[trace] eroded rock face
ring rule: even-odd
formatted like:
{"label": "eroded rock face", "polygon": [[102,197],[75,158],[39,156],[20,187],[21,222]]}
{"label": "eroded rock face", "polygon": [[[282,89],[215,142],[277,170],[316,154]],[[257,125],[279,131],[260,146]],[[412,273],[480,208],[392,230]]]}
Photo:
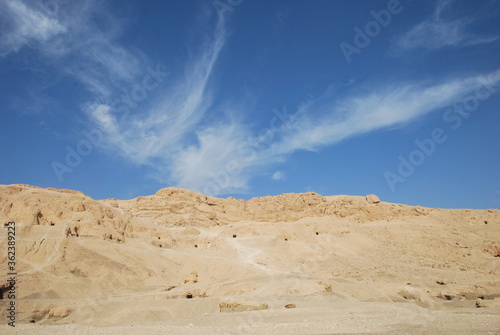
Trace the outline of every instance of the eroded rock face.
{"label": "eroded rock face", "polygon": [[[247,201],[231,198],[225,199],[207,196],[195,192],[174,187],[170,187],[158,191],[154,196],[141,197],[127,201],[122,201],[114,199],[104,200],[102,202],[118,207],[134,218],[150,220],[160,225],[178,226],[193,225],[208,226],[223,225],[242,220],[265,222],[292,222],[302,218],[320,216],[351,217],[360,222],[391,219],[396,217],[426,215],[430,210],[423,208],[416,209],[410,206],[386,203],[381,203],[379,198],[375,195],[369,195],[365,197],[353,196],[324,196],[311,192],[299,194],[293,193],[253,198]],[[379,204],[375,208],[367,204]]]}
{"label": "eroded rock face", "polygon": [[66,190],[44,189],[26,185],[11,185],[9,186],[0,186],[0,212],[4,221],[14,221],[22,223],[26,229],[33,229],[28,226],[53,226],[57,229],[71,230],[68,236],[87,236],[102,237],[107,234],[123,237],[127,219],[125,214],[121,211],[96,201],[80,192]]}
{"label": "eroded rock face", "polygon": [[[0,185],[0,216],[3,223],[16,221],[18,280],[23,307],[22,322],[60,323],[71,322],[92,324],[102,315],[102,323],[109,322],[104,316],[110,308],[119,310],[136,303],[144,314],[129,312],[122,315],[178,315],[183,307],[172,299],[204,299],[196,313],[258,309],[266,303],[257,297],[334,295],[360,301],[407,301],[427,307],[452,301],[473,308],[479,298],[482,306],[494,306],[496,297],[500,297],[499,267],[500,210],[443,210],[381,202],[376,196],[324,196],[315,193],[287,194],[254,198],[249,200],[216,198],[177,188],[164,188],[154,195],[128,200],[94,200],[78,191],[36,188],[28,185]],[[0,253],[0,271],[6,272],[7,262],[6,253]],[[143,312],[151,307],[158,308],[157,314]],[[3,246],[7,235],[4,229],[1,236]],[[6,287],[1,285],[0,290],[5,294]],[[283,302],[275,303],[282,308]]]}

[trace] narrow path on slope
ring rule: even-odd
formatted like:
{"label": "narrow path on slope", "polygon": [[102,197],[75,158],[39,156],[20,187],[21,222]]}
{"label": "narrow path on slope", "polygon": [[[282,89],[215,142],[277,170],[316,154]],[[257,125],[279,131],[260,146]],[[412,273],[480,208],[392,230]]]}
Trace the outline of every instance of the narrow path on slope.
{"label": "narrow path on slope", "polygon": [[254,257],[264,252],[260,249],[254,248],[247,245],[243,245],[242,242],[247,240],[250,238],[224,238],[225,241],[236,250],[242,260],[246,263],[262,270],[269,271],[269,270],[266,266],[259,264],[254,261]]}

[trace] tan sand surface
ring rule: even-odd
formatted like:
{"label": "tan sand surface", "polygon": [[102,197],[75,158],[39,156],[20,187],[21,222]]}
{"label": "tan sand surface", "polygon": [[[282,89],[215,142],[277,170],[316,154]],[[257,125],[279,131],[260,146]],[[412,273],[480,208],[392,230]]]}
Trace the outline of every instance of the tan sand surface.
{"label": "tan sand surface", "polygon": [[332,334],[340,333],[409,334],[500,334],[500,210],[439,209],[409,206],[382,202],[375,196],[323,196],[315,193],[287,194],[242,200],[216,198],[173,187],[160,190],[155,195],[128,200],[95,200],[77,191],[39,188],[27,185],[0,185],[0,214],[3,224],[16,221],[16,328],[7,327],[7,227],[1,228],[0,277],[2,321],[0,333],[39,334]]}

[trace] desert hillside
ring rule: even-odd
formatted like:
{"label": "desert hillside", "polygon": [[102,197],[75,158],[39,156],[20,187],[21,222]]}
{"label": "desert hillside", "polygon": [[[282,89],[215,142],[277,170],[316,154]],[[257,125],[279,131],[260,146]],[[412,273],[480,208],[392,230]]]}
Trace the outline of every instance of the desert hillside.
{"label": "desert hillside", "polygon": [[[128,200],[95,200],[78,191],[39,188],[27,185],[1,185],[0,190],[1,241],[0,270],[2,278],[7,276],[7,224],[12,221],[16,223],[17,325],[29,329],[44,329],[50,325],[107,326],[137,325],[170,322],[171,326],[197,327],[195,320],[212,317],[217,320],[227,315],[238,315],[254,325],[265,319],[269,313],[310,313],[309,319],[313,318],[314,310],[344,312],[350,308],[353,313],[369,306],[385,306],[398,323],[418,327],[434,322],[435,313],[450,310],[477,311],[478,322],[489,330],[499,326],[500,292],[500,210],[439,209],[409,206],[382,202],[375,196],[323,196],[315,193],[287,194],[242,200],[211,197],[187,190],[171,187],[160,190],[154,195]],[[2,311],[7,306],[9,285],[2,279]],[[325,332],[315,329],[315,334],[333,333],[326,325]],[[9,330],[3,321],[0,330]],[[359,309],[352,307],[361,302]]]}

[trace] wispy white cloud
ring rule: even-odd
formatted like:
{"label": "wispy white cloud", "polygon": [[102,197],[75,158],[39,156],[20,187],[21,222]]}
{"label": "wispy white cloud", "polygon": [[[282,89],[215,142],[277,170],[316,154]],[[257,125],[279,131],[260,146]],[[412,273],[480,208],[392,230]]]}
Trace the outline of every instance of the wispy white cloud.
{"label": "wispy white cloud", "polygon": [[[116,152],[134,163],[151,166],[156,172],[157,178],[165,182],[215,195],[241,191],[248,187],[251,178],[272,168],[298,150],[317,150],[357,135],[402,124],[450,104],[480,87],[483,77],[458,78],[438,83],[399,83],[383,89],[377,88],[365,94],[351,94],[340,98],[329,90],[319,98],[307,101],[285,120],[272,122],[274,115],[270,116],[271,129],[263,136],[239,119],[221,116],[221,120],[208,121],[205,114],[212,109],[212,92],[210,88],[210,79],[226,39],[223,17],[218,19],[212,35],[197,56],[187,61],[183,75],[166,80],[144,104],[135,103],[136,109],[124,118],[113,101],[129,93],[131,87],[144,86],[144,73],[148,63],[147,57],[125,47],[116,41],[121,27],[110,17],[106,31],[89,23],[95,15],[102,15],[96,2],[69,2],[55,16],[20,1],[0,0],[6,6],[2,15],[11,14],[10,29],[26,39],[36,40],[38,44],[25,46],[38,48],[60,71],[77,79],[94,95],[94,100],[83,105],[82,109],[105,136],[103,146]],[[459,37],[467,25],[443,21],[442,17],[446,2],[441,1],[433,18],[421,28],[414,28],[414,45],[419,43],[420,30],[428,30],[432,22],[442,25],[441,29],[450,31],[455,24],[456,46],[471,42],[470,38]],[[34,31],[28,20],[38,20],[44,28],[39,32]],[[500,70],[489,74],[489,81],[495,84],[500,81]],[[283,174],[278,171],[271,177],[276,180],[283,179]],[[239,109],[229,110],[225,115],[238,115]],[[23,47],[19,45],[8,52],[17,52]],[[357,85],[349,85],[353,91]]]}
{"label": "wispy white cloud", "polygon": [[135,162],[142,164],[147,164],[159,159],[165,164],[180,150],[189,136],[193,134],[204,115],[211,105],[211,95],[207,89],[207,85],[214,66],[224,42],[225,34],[223,21],[219,19],[215,32],[213,40],[197,59],[186,65],[186,75],[179,79],[171,82],[160,91],[162,98],[152,103],[150,108],[143,108],[140,112],[120,120],[111,107],[104,104],[96,104],[87,106],[86,110],[107,135],[110,146],[117,148],[125,156]]}
{"label": "wispy white cloud", "polygon": [[285,177],[284,173],[281,171],[277,171],[272,175],[272,179],[275,180],[283,180]]}
{"label": "wispy white cloud", "polygon": [[490,43],[498,39],[499,35],[491,36],[482,36],[469,32],[469,26],[478,20],[472,16],[453,19],[450,18],[454,0],[439,0],[433,15],[426,20],[416,25],[393,42],[393,52],[398,52],[407,51],[415,49],[428,49],[432,50],[447,47],[463,47]]}
{"label": "wispy white cloud", "polygon": [[48,16],[42,9],[26,5],[23,1],[9,0],[0,0],[0,18],[4,27],[2,36],[0,38],[0,55],[5,56],[19,51],[25,45],[45,43],[55,36],[66,32],[66,27],[59,22],[57,18]]}
{"label": "wispy white cloud", "polygon": [[[292,152],[298,149],[309,150],[315,150],[320,147],[333,144],[353,136],[384,128],[403,124],[421,116],[459,101],[468,94],[483,86],[486,81],[495,86],[500,80],[500,72],[498,70],[487,75],[456,79],[436,84],[420,83],[412,83],[400,84],[382,89],[376,90],[369,94],[354,96],[339,102],[333,97],[327,95],[314,104],[309,106],[297,122],[301,127],[286,131],[283,141],[274,143],[271,149],[276,153],[285,153]],[[311,111],[318,114],[317,107],[323,117],[313,120],[309,116]]]}
{"label": "wispy white cloud", "polygon": [[[147,56],[127,48],[116,41],[121,29],[120,24],[104,11],[98,2],[92,0],[73,3],[65,3],[54,12],[48,11],[34,3],[10,0],[0,0],[5,6],[2,12],[2,18],[9,18],[10,25],[6,36],[15,36],[21,41],[31,41],[13,45],[5,35],[0,42],[4,56],[17,52],[23,47],[36,49],[45,56],[45,60],[61,72],[78,80],[93,94],[93,100],[83,105],[82,110],[105,135],[104,147],[115,151],[134,163],[153,165],[162,175],[162,179],[193,187],[207,178],[202,176],[193,176],[188,165],[185,169],[177,162],[208,160],[208,155],[217,156],[222,161],[226,156],[220,152],[212,152],[214,141],[227,152],[233,150],[230,145],[219,140],[225,132],[227,140],[235,134],[230,126],[216,131],[216,127],[202,128],[198,127],[206,112],[211,106],[211,94],[207,87],[215,63],[224,44],[226,35],[224,23],[227,18],[218,16],[211,41],[206,41],[198,55],[186,63],[184,75],[163,84],[154,97],[149,97],[147,103],[134,109],[132,114],[123,115],[113,102],[127,96],[128,107],[138,105],[138,101],[130,101],[131,89],[138,87],[146,92],[144,80],[148,61]],[[103,19],[105,28],[99,27],[94,22],[96,17]],[[208,171],[216,171],[220,167],[215,162]],[[205,167],[210,167],[210,163],[204,163]],[[195,178],[191,182],[187,176]],[[172,179],[163,176],[171,175]]]}
{"label": "wispy white cloud", "polygon": [[233,191],[240,191],[246,188],[249,180],[253,175],[251,168],[259,164],[257,156],[251,157],[244,147],[246,139],[251,133],[241,124],[233,123],[231,124],[221,124],[204,128],[197,132],[197,139],[196,143],[181,150],[176,154],[170,166],[172,176],[179,186],[207,193],[216,194],[227,193]]}
{"label": "wispy white cloud", "polygon": [[[0,38],[0,56],[5,57],[18,52],[23,48],[28,48],[37,50],[47,64],[64,74],[79,80],[99,100],[109,99],[118,91],[133,84],[139,79],[145,65],[143,59],[126,48],[118,44],[115,40],[121,30],[120,24],[116,21],[102,9],[102,3],[92,0],[73,2],[40,2],[16,0],[0,0],[0,18],[3,22],[3,33]],[[105,30],[95,24],[95,19],[105,22]]]}
{"label": "wispy white cloud", "polygon": [[[255,145],[259,140],[258,136],[252,135],[249,129],[240,124],[226,125],[200,132],[198,136],[198,143],[180,152],[174,165],[175,178],[181,186],[216,195],[244,190],[253,176],[273,166],[298,150],[314,151],[340,142],[354,136],[404,124],[426,114],[456,103],[487,83],[491,89],[500,83],[500,69],[487,75],[455,79],[439,83],[404,83],[383,89],[375,90],[371,93],[351,96],[342,100],[328,92],[323,96],[300,107],[296,113],[289,116],[290,121],[273,130],[273,140],[265,145]],[[282,178],[279,173],[274,175],[273,179]]]}

